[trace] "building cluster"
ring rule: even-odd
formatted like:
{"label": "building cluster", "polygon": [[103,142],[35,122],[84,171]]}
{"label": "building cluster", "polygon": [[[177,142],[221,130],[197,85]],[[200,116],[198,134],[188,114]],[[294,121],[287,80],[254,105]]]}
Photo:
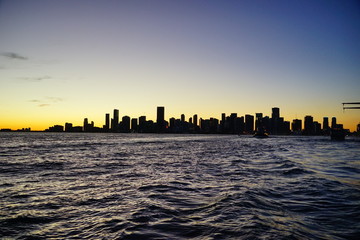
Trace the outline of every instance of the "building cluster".
{"label": "building cluster", "polygon": [[[335,117],[332,117],[330,126],[328,117],[324,117],[322,124],[313,120],[313,116],[306,116],[304,119],[304,126],[302,120],[298,119],[294,119],[291,123],[280,116],[280,109],[276,107],[272,108],[272,112],[271,117],[265,116],[261,113],[256,113],[255,116],[248,114],[244,116],[238,116],[237,113],[232,113],[228,117],[224,112],[219,119],[214,118],[206,119],[198,118],[198,115],[196,114],[186,120],[183,113],[179,119],[173,117],[166,121],[165,118],[165,107],[157,107],[157,117],[156,122],[146,119],[146,115],[138,118],[131,118],[128,116],[123,116],[120,120],[119,110],[115,108],[111,119],[108,112],[105,116],[105,125],[101,128],[96,126],[85,117],[83,126],[74,126],[70,123],[66,123],[65,127],[61,125],[56,125],[46,130],[52,132],[92,132],[133,133],[192,133],[215,134],[252,134],[257,131],[260,127],[270,134],[275,135],[286,135],[290,134],[305,135],[328,135],[331,128],[336,128],[343,129],[342,125],[338,124]],[[360,125],[357,129],[360,130]]]}
{"label": "building cluster", "polygon": [[[21,129],[14,130],[17,132],[31,132],[31,128],[23,128]],[[2,128],[1,130],[0,128],[0,132],[13,132],[13,130],[9,128]]]}

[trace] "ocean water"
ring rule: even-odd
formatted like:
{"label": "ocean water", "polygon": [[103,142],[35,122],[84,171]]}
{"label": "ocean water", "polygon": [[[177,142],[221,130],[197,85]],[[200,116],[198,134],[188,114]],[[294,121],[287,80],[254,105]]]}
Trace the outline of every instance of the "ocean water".
{"label": "ocean water", "polygon": [[360,138],[350,138],[342,142],[331,141],[328,137],[273,137],[266,139],[258,139],[247,136],[119,134],[61,133],[0,133],[0,236],[4,239],[360,239]]}

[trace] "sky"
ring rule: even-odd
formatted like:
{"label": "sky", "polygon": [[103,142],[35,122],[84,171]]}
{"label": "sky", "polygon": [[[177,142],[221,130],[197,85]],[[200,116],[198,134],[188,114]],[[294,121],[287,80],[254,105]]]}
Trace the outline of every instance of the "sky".
{"label": "sky", "polygon": [[16,129],[29,127],[33,130],[43,130],[55,124],[64,125],[66,121],[81,126],[84,118],[94,121],[96,126],[103,127],[106,113],[113,113],[113,109],[119,109],[120,118],[125,115],[135,118],[144,115],[150,120],[156,120],[156,106],[165,106],[165,119],[185,114],[187,119],[195,114],[205,119],[210,117],[221,118],[221,113],[236,113],[240,116],[260,112],[271,117],[271,107],[279,107],[281,116],[290,121],[296,118],[303,120],[306,115],[312,115],[315,121],[322,123],[323,117],[334,117],[347,128],[354,131],[360,120],[360,110],[342,110],[342,102],[360,102],[360,1],[307,0],[229,1],[197,0],[192,1],[160,0],[147,1],[133,0],[65,0],[59,1],[37,0],[0,0],[0,128]]}

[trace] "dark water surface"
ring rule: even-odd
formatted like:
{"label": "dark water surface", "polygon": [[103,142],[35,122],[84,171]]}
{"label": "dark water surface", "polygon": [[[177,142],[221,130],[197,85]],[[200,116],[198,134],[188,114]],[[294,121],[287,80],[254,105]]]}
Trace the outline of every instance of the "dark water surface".
{"label": "dark water surface", "polygon": [[171,135],[31,133],[0,133],[0,237],[14,239],[94,239],[360,239],[360,139],[350,138],[343,142],[334,142],[325,137],[274,137],[266,139],[257,139],[247,136]]}

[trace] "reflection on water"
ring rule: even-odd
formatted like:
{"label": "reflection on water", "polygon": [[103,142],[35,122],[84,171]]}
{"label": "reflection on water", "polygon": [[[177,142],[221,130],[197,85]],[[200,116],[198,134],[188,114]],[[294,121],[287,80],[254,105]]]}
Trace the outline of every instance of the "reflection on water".
{"label": "reflection on water", "polygon": [[266,139],[258,139],[246,136],[176,135],[99,134],[0,133],[0,236],[24,239],[102,238],[107,239],[277,239],[355,239],[360,233],[360,140],[355,138],[342,142],[333,142],[324,137],[274,137]]}

